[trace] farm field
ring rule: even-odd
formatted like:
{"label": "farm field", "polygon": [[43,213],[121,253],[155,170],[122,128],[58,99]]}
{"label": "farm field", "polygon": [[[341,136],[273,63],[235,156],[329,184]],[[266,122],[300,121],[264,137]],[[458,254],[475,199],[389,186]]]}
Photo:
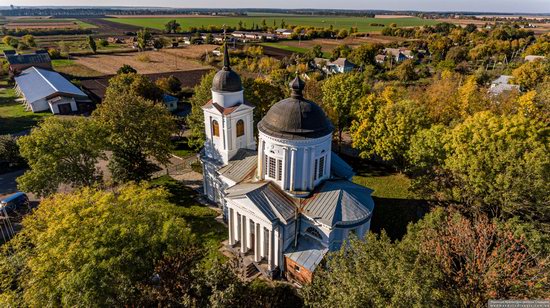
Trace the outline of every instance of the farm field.
{"label": "farm field", "polygon": [[185,18],[149,17],[147,18],[138,17],[128,18],[108,18],[104,20],[141,27],[145,27],[162,30],[168,21],[175,19],[181,24],[183,30],[187,30],[191,27],[196,27],[212,25],[219,26],[227,25],[236,27],[240,20],[249,27],[253,24],[261,24],[264,19],[269,26],[278,25],[283,19],[287,25],[297,25],[321,27],[333,27],[337,29],[348,29],[352,27],[357,27],[359,32],[376,32],[382,29],[378,26],[371,26],[370,23],[389,25],[393,23],[400,27],[406,27],[436,24],[436,20],[427,20],[415,17],[403,18],[376,18],[354,17],[310,16],[298,16],[258,17],[192,17]]}
{"label": "farm field", "polygon": [[268,46],[278,48],[289,51],[302,53],[306,52],[316,45],[321,45],[326,58],[328,52],[329,53],[338,46],[344,44],[353,48],[366,43],[379,43],[383,44],[392,43],[401,43],[408,40],[404,38],[384,36],[380,35],[372,35],[368,37],[354,38],[347,38],[342,40],[326,39],[319,39],[296,41],[297,40],[289,41],[284,41],[265,43],[261,43],[262,46]]}
{"label": "farm field", "polygon": [[[74,64],[89,68],[90,70],[98,72],[105,75],[115,74],[118,69],[124,64],[128,64],[137,70],[141,74],[151,74],[178,71],[182,71],[204,69],[210,68],[202,64],[195,60],[182,57],[177,54],[177,50],[171,50],[168,52],[162,51],[149,51],[138,53],[127,53],[103,55],[93,55],[73,58]],[[204,51],[204,49],[195,53],[198,55]]]}
{"label": "farm field", "polygon": [[93,25],[74,18],[47,19],[35,19],[27,18],[25,19],[18,19],[6,20],[6,23],[2,26],[8,29],[26,29],[35,30],[42,29],[40,30],[51,29],[91,29],[97,27]]}

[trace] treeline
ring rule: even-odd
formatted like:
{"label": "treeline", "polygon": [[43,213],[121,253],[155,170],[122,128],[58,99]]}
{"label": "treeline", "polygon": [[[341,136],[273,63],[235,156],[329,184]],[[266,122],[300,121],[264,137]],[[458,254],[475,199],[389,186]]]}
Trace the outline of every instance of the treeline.
{"label": "treeline", "polygon": [[20,29],[10,30],[5,28],[1,28],[2,35],[16,36],[18,37],[28,35],[40,36],[59,35],[74,35],[93,34],[93,30],[89,29],[66,29],[44,30],[38,30]]}

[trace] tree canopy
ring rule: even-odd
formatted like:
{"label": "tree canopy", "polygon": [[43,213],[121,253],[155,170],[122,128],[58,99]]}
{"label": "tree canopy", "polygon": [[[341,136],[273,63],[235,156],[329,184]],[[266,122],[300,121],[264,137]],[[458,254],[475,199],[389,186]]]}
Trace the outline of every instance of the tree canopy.
{"label": "tree canopy", "polygon": [[179,254],[192,254],[197,247],[186,223],[166,200],[167,193],[160,189],[152,189],[146,186],[129,185],[111,192],[87,188],[72,194],[58,194],[43,201],[39,208],[23,220],[23,230],[2,249],[0,260],[0,302],[8,306],[122,306],[135,304],[140,296],[140,283],[148,284],[154,276],[154,266],[157,260]]}
{"label": "tree canopy", "polygon": [[76,187],[90,186],[102,182],[102,172],[97,168],[96,164],[103,155],[105,131],[98,125],[89,119],[78,117],[71,119],[67,119],[55,117],[49,117],[40,123],[38,127],[32,130],[30,135],[22,137],[18,140],[21,154],[28,162],[30,169],[22,176],[18,178],[19,189],[35,193],[39,196],[46,196],[57,191],[58,187],[63,184]]}
{"label": "tree canopy", "polygon": [[162,164],[166,164],[170,156],[171,145],[170,138],[175,128],[175,121],[163,104],[156,103],[127,91],[117,92],[108,87],[106,98],[93,114],[94,119],[109,133],[107,137],[107,148],[113,152],[108,163],[115,181],[121,182],[147,180],[157,168],[152,159]]}

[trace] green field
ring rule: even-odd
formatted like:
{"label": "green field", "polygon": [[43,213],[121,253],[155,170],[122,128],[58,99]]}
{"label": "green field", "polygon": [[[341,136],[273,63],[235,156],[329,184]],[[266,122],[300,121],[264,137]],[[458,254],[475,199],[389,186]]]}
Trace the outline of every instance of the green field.
{"label": "green field", "polygon": [[[281,16],[277,17],[198,17],[176,18],[183,30],[187,30],[191,27],[210,26],[208,25],[221,26],[226,25],[236,27],[241,20],[248,28],[253,24],[261,25],[264,19],[269,27],[274,27],[274,21],[279,28],[282,19],[288,25],[295,25],[321,27],[328,28],[331,26],[336,29],[348,29],[352,27],[357,27],[359,32],[371,32],[380,31],[382,27],[371,26],[370,23],[375,23],[387,25],[394,23],[401,27],[419,26],[424,25],[436,24],[438,21],[431,20],[427,20],[415,17],[405,18],[377,18],[355,17],[315,16],[294,16],[284,17]],[[157,17],[142,18],[138,17],[136,18],[106,18],[106,20],[125,24],[162,30],[167,22],[175,18]]]}

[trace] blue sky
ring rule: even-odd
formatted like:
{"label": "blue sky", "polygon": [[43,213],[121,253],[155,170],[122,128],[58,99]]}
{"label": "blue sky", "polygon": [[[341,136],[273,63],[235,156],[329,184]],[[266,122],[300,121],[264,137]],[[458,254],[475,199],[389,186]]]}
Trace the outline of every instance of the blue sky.
{"label": "blue sky", "polygon": [[82,0],[0,0],[0,6],[6,6],[12,4],[21,6],[32,5],[59,5],[76,6],[80,5],[111,6],[159,6],[191,8],[195,7],[208,8],[218,8],[222,7],[235,8],[245,7],[256,8],[331,8],[354,9],[376,9],[399,10],[443,11],[443,10],[464,11],[522,12],[529,13],[550,13],[550,0],[423,0],[341,0],[337,1],[331,0],[270,0],[266,1],[252,0],[231,0],[227,1],[199,0]]}

